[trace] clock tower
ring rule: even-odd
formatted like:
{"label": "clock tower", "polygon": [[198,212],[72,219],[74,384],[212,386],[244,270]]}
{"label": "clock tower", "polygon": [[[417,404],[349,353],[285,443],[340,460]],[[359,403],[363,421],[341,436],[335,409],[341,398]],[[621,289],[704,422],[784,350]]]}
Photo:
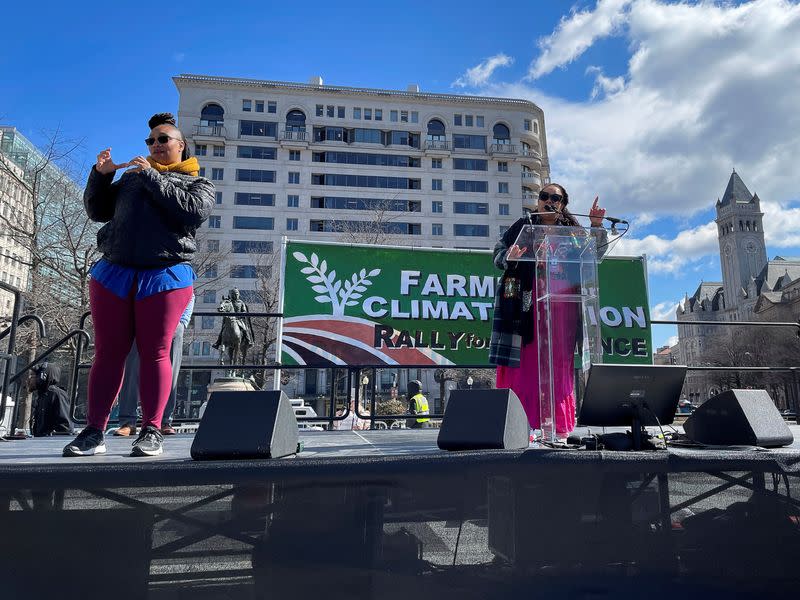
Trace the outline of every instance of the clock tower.
{"label": "clock tower", "polygon": [[760,200],[756,194],[751,194],[739,176],[734,170],[731,175],[722,199],[717,201],[716,205],[718,233],[725,305],[725,309],[736,309],[746,297],[750,282],[759,274],[767,263],[767,256],[762,223],[763,215],[760,209]]}

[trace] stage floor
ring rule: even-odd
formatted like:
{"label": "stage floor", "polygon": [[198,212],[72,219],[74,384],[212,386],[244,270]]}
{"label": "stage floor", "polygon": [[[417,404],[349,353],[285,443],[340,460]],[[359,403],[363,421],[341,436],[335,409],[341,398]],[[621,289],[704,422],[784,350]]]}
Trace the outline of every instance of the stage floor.
{"label": "stage floor", "polygon": [[[189,455],[193,434],[168,436],[162,457],[129,458],[132,439],[108,436],[106,456],[65,459],[60,453],[69,436],[0,442],[0,528],[14,543],[0,553],[0,577],[12,597],[56,597],[58,586],[86,568],[90,556],[96,582],[83,598],[154,599],[243,599],[322,595],[327,598],[501,599],[537,591],[565,598],[628,597],[643,591],[653,598],[730,598],[762,592],[785,595],[800,583],[794,567],[800,546],[800,443],[774,450],[749,448],[719,449],[670,448],[666,451],[618,452],[540,448],[446,452],[436,448],[437,430],[300,432],[304,450],[299,456],[274,460],[194,461]],[[42,580],[37,574],[42,555],[58,556],[58,574]],[[800,441],[800,425],[790,430]],[[31,594],[32,581],[42,588]]]}
{"label": "stage floor", "polygon": [[[464,453],[452,453],[440,450],[436,445],[439,429],[418,430],[330,431],[300,431],[299,438],[305,448],[300,454],[282,460],[363,458],[456,455]],[[49,465],[89,463],[94,464],[135,464],[168,462],[172,463],[193,462],[190,456],[190,449],[194,434],[179,434],[165,438],[163,455],[156,457],[129,457],[133,437],[118,437],[106,434],[107,454],[81,458],[63,458],[60,451],[73,438],[69,436],[56,436],[44,438],[31,438],[0,443],[0,471],[15,465]],[[793,445],[770,451],[800,450],[800,425],[788,425],[795,438]],[[592,427],[594,433],[603,432],[624,431],[624,428],[608,428],[601,430]],[[523,451],[552,451],[548,447],[536,446]],[[524,450],[509,450],[500,452],[518,454]],[[575,432],[588,432],[586,428],[578,428]],[[748,449],[735,447],[730,452]],[[683,433],[682,428],[678,427],[676,431]],[[587,452],[573,450],[569,452]]]}

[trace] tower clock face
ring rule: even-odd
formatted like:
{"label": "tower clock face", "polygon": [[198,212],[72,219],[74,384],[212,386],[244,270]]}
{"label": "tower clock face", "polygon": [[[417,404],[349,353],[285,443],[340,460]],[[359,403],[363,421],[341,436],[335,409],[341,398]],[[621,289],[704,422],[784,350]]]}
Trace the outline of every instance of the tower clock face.
{"label": "tower clock face", "polygon": [[724,253],[726,256],[730,256],[732,251],[731,245],[730,244],[726,244],[724,247]]}
{"label": "tower clock face", "polygon": [[754,253],[757,251],[757,247],[756,243],[752,240],[748,240],[745,245],[745,248],[748,253]]}

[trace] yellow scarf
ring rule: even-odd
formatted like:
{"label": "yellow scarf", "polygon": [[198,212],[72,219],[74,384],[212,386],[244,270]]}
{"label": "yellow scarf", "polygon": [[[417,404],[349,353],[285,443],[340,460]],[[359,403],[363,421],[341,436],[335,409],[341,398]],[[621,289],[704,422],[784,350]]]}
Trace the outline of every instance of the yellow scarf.
{"label": "yellow scarf", "polygon": [[183,161],[167,165],[163,165],[154,161],[151,157],[147,157],[148,163],[159,172],[177,172],[191,175],[192,176],[198,176],[200,167],[196,157],[191,157]]}

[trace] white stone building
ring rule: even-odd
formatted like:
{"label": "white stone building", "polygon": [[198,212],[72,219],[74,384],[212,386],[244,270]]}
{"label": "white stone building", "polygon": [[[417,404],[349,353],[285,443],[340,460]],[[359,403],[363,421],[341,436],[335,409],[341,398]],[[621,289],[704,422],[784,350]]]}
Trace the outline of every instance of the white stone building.
{"label": "white stone building", "polygon": [[[30,266],[30,253],[20,239],[22,232],[28,231],[32,225],[32,191],[30,186],[25,180],[23,170],[8,158],[0,150],[0,281],[23,292],[27,289]],[[0,289],[0,325],[9,322],[13,309],[13,293]],[[0,144],[4,132],[0,129]]]}
{"label": "white stone building", "polygon": [[[179,92],[178,122],[206,174],[217,185],[217,207],[202,233],[212,246],[226,251],[229,265],[219,264],[216,272],[231,274],[198,296],[197,310],[214,309],[222,294],[235,285],[251,301],[253,280],[259,276],[253,253],[277,253],[283,235],[298,239],[336,240],[343,228],[359,228],[359,222],[373,222],[378,212],[390,215],[382,225],[388,233],[402,236],[404,243],[420,246],[491,249],[500,233],[521,215],[524,196],[535,197],[549,173],[543,110],[526,100],[426,93],[414,86],[402,91],[324,85],[319,77],[307,84],[182,74],[174,79]],[[196,342],[189,354],[214,357],[208,340]]]}

